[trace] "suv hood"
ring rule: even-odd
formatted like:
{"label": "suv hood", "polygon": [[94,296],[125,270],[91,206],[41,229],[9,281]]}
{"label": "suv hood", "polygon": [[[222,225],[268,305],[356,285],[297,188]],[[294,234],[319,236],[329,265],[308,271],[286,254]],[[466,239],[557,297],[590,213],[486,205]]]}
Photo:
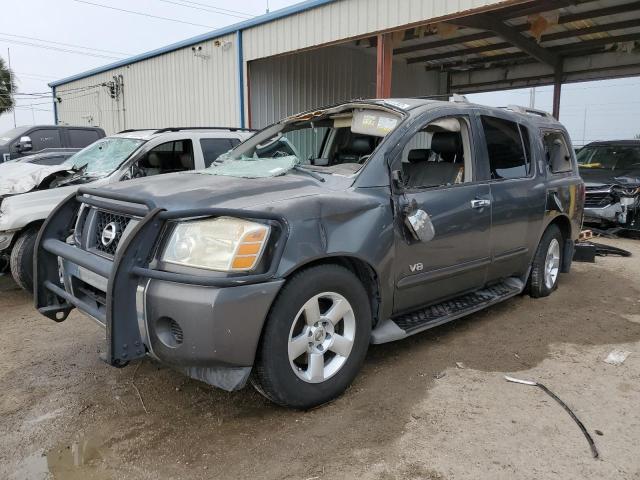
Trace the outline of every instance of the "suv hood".
{"label": "suv hood", "polygon": [[68,171],[68,167],[64,165],[47,166],[29,163],[15,162],[0,165],[0,198],[5,196],[25,193],[35,189],[46,179],[52,175],[59,172]]}
{"label": "suv hood", "polygon": [[580,168],[580,175],[588,186],[592,186],[611,185],[616,184],[624,186],[640,186],[640,169],[631,171],[627,170],[620,171],[601,169]]}
{"label": "suv hood", "polygon": [[190,172],[161,175],[153,178],[142,178],[109,185],[100,190],[125,193],[138,198],[142,201],[150,201],[167,210],[176,210],[206,208],[243,208],[248,209],[290,199],[342,190],[349,187],[353,182],[353,178],[333,175],[322,175],[327,179],[324,183],[298,172],[276,177],[252,179],[210,175]]}

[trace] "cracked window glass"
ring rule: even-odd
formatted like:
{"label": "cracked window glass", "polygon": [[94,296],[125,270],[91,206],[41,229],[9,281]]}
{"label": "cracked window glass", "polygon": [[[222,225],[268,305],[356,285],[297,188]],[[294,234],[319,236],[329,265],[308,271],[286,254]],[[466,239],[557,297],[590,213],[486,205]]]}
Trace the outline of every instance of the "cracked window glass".
{"label": "cracked window glass", "polygon": [[109,175],[114,171],[135,151],[144,143],[144,140],[118,137],[111,137],[102,139],[92,144],[69,158],[64,164],[74,170],[82,170],[83,175],[93,177],[99,177]]}

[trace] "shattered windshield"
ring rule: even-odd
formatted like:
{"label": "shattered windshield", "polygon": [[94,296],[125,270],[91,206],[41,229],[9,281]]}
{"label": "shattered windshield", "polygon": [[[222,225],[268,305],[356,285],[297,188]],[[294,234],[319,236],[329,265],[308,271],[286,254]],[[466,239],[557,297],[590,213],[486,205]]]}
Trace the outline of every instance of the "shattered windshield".
{"label": "shattered windshield", "polygon": [[99,177],[109,175],[114,171],[135,151],[144,143],[144,140],[118,137],[108,137],[97,141],[74,155],[65,161],[64,165],[69,166],[70,169],[81,171],[83,175],[93,177]]}
{"label": "shattered windshield", "polygon": [[207,174],[251,178],[269,177],[283,175],[292,170],[329,174],[352,175],[362,167],[387,135],[398,126],[402,118],[399,114],[380,108],[337,108],[294,117],[266,129],[229,152],[220,156],[211,166],[202,172]]}
{"label": "shattered windshield", "polygon": [[604,169],[612,171],[619,170],[623,170],[640,168],[640,146],[594,146],[582,148],[577,156],[578,163],[580,168],[591,169]]}

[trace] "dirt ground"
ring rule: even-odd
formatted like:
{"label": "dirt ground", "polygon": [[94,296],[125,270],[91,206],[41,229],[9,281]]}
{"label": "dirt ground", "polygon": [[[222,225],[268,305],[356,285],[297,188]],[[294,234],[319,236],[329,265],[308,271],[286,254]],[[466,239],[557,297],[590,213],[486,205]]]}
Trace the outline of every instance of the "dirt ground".
{"label": "dirt ground", "polygon": [[[562,276],[559,290],[547,299],[535,300],[523,296],[467,318],[396,343],[371,347],[363,372],[346,394],[332,404],[306,413],[274,407],[250,388],[234,393],[221,392],[147,360],[121,370],[109,367],[97,358],[104,332],[77,312],[60,325],[35,314],[30,299],[6,279],[0,279],[0,320],[2,328],[0,347],[0,478],[21,479],[319,479],[391,480],[396,479],[640,479],[640,242],[614,241],[615,245],[632,250],[634,258],[599,258],[596,264],[575,264],[571,274]],[[540,389],[506,382],[504,373],[544,383],[572,407],[594,437],[602,458],[593,460],[584,437],[565,411]],[[620,367],[602,362],[614,348],[632,352]]]}

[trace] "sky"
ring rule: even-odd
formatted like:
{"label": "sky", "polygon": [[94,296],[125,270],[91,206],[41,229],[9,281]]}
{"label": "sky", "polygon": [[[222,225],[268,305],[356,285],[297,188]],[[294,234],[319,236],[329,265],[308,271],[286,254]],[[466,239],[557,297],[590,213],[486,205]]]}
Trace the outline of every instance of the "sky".
{"label": "sky", "polygon": [[[50,91],[47,82],[75,74],[222,27],[265,12],[268,7],[272,11],[294,4],[300,0],[240,0],[233,2],[217,0],[4,0],[0,23],[0,56],[7,60],[7,49],[10,49],[12,68],[15,72],[20,93],[29,94],[21,96],[14,114],[17,125],[52,124],[53,118],[51,100],[45,97]],[[567,127],[576,146],[594,140],[630,138],[640,133],[640,124],[636,113],[640,104],[640,77],[607,81],[564,85],[560,119]],[[517,90],[468,96],[472,101],[497,106],[513,104],[530,105],[530,90]],[[536,107],[550,111],[552,103],[552,87],[539,87],[536,91]],[[12,113],[0,116],[0,133],[13,127],[14,118]],[[143,15],[114,10],[121,9],[139,12]],[[94,4],[109,5],[111,10]],[[154,17],[168,17],[174,21]]]}

